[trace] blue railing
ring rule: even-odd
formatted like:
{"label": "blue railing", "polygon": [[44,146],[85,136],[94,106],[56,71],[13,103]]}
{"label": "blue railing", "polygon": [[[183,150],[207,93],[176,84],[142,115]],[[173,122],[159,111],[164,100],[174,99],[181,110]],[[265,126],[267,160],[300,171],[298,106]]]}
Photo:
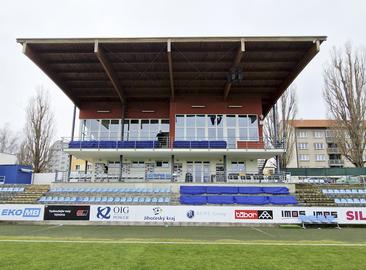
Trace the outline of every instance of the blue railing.
{"label": "blue railing", "polygon": [[185,149],[284,149],[284,143],[279,143],[275,145],[266,145],[261,138],[255,138],[245,141],[243,141],[238,138],[236,139],[230,138],[218,140],[188,140],[164,138],[141,140],[106,140],[84,139],[86,138],[78,139],[76,138],[70,141],[64,138],[67,143],[68,148],[77,149],[160,149],[164,148]]}

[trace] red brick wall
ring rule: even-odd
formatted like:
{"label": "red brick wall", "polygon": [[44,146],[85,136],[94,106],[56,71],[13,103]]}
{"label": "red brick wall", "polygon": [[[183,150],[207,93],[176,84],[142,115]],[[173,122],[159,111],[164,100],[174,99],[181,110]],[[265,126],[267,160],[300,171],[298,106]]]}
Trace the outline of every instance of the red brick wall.
{"label": "red brick wall", "polygon": [[[157,118],[155,119],[169,118],[169,108],[170,106],[169,101],[131,101],[127,103],[126,110],[126,118],[151,119]],[[81,104],[80,108],[79,119],[112,119],[117,118],[121,119],[122,115],[122,107],[121,103],[117,102],[92,102]],[[105,113],[98,113],[98,110],[108,110],[111,112]],[[141,112],[144,110],[150,110],[155,111],[152,113],[147,113]]]}
{"label": "red brick wall", "polygon": [[[131,101],[127,103],[126,118],[149,119],[169,119],[169,108],[170,106],[169,101]],[[150,113],[142,112],[144,110],[153,111],[155,112]]]}
{"label": "red brick wall", "polygon": [[[80,109],[79,116],[80,119],[110,119],[121,118],[122,112],[121,103],[117,102],[89,102],[87,103],[82,103],[79,108]],[[111,112],[107,113],[100,113],[96,112],[99,110],[108,110]]]}

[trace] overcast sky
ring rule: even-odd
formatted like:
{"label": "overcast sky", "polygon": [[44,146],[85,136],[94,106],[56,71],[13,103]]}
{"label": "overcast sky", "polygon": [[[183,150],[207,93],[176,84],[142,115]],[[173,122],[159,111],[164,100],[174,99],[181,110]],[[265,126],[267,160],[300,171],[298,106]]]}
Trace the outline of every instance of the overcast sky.
{"label": "overcast sky", "polygon": [[356,46],[366,46],[366,1],[314,0],[298,1],[292,0],[254,1],[238,0],[206,1],[192,0],[166,1],[160,0],[130,1],[76,1],[49,1],[24,1],[10,0],[1,2],[0,19],[0,126],[8,122],[13,130],[21,130],[23,126],[27,101],[35,92],[36,87],[40,85],[49,90],[56,118],[57,136],[70,136],[73,104],[43,72],[22,53],[21,46],[15,42],[16,38],[87,37],[143,37],[166,36],[252,36],[275,35],[327,35],[328,39],[321,47],[321,51],[304,70],[296,80],[298,99],[298,118],[324,118],[326,114],[321,92],[323,87],[322,74],[323,66],[329,58],[330,49],[334,46],[342,46],[348,39]]}

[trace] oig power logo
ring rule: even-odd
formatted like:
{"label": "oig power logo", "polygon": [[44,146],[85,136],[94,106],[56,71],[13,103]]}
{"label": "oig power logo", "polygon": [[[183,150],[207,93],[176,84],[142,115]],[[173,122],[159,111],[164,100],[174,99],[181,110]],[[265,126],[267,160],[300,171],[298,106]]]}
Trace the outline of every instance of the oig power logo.
{"label": "oig power logo", "polygon": [[124,220],[128,219],[128,216],[130,211],[128,206],[116,206],[112,207],[108,206],[100,206],[102,207],[97,207],[97,216],[96,214],[97,219],[108,220],[112,220],[110,219],[117,220]]}
{"label": "oig power logo", "polygon": [[97,218],[100,219],[110,219],[110,217],[111,207],[107,206],[108,207],[98,207],[97,210]]}

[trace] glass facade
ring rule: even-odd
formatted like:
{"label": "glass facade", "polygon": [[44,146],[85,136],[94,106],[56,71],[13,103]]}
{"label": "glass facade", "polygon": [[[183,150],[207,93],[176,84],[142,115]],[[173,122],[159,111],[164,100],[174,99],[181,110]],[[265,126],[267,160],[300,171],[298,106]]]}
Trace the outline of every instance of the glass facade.
{"label": "glass facade", "polygon": [[[151,140],[156,139],[156,135],[161,131],[165,132],[169,132],[169,120],[165,119],[125,119],[124,124],[124,140]],[[121,140],[122,127],[120,119],[89,119],[81,121],[81,138],[84,140]]]}
{"label": "glass facade", "polygon": [[237,141],[259,141],[258,120],[257,115],[233,115],[211,114],[207,115],[176,115],[175,130],[175,140],[226,140],[233,143]]}

